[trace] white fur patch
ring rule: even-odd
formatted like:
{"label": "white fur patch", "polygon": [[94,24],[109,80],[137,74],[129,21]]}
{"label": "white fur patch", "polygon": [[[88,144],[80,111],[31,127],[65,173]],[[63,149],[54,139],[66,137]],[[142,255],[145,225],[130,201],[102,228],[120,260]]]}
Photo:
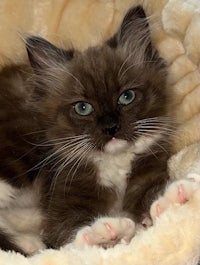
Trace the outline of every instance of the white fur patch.
{"label": "white fur patch", "polygon": [[134,159],[135,155],[129,151],[126,152],[114,154],[104,153],[99,153],[94,156],[93,159],[99,170],[99,180],[100,184],[107,187],[111,187],[115,186],[117,187],[121,187],[123,183],[131,169],[131,161]]}
{"label": "white fur patch", "polygon": [[[117,211],[121,210],[123,199],[127,185],[127,178],[132,168],[132,161],[136,158],[136,154],[140,154],[148,150],[148,149],[153,143],[159,139],[160,135],[156,135],[151,137],[146,137],[142,136],[133,144],[125,144],[120,142],[118,147],[118,142],[116,142],[117,148],[113,148],[114,142],[110,142],[106,145],[106,152],[96,152],[92,158],[93,161],[97,167],[99,171],[99,184],[106,187],[110,187],[115,189],[118,195],[118,199],[115,204],[112,210],[113,213]],[[111,152],[107,152],[107,149],[110,150],[110,145],[112,145]],[[117,150],[117,152],[113,152],[113,150]],[[109,144],[109,149],[107,146]],[[121,152],[118,151],[121,149]]]}
{"label": "white fur patch", "polygon": [[141,136],[135,143],[133,149],[135,154],[139,154],[144,153],[144,152],[149,150],[150,152],[150,147],[162,137],[161,134],[156,134],[153,136],[152,134],[152,137]]}
{"label": "white fur patch", "polygon": [[122,203],[127,184],[127,180],[128,174],[131,170],[131,162],[134,158],[135,156],[129,149],[124,152],[113,154],[102,152],[101,153],[97,153],[94,155],[93,160],[99,171],[99,184],[103,186],[113,188],[117,191],[118,199],[112,209],[112,213],[111,214],[119,211],[122,207]]}
{"label": "white fur patch", "polygon": [[35,187],[30,188],[18,189],[12,187],[12,186],[1,180],[0,183],[0,229],[6,232],[12,236],[14,242],[22,249],[27,253],[31,254],[37,250],[45,247],[41,240],[39,236],[40,230],[41,229],[42,215],[40,210],[38,207],[39,199],[40,199],[38,191]]}
{"label": "white fur patch", "polygon": [[128,142],[124,140],[118,139],[113,137],[109,142],[105,145],[104,150],[106,153],[114,154],[118,152],[121,152],[127,149],[128,145]]}

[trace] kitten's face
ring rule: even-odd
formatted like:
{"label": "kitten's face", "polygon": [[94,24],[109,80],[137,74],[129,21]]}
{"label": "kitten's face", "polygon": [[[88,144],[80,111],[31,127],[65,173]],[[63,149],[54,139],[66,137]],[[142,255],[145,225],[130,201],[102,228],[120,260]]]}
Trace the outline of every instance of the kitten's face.
{"label": "kitten's face", "polygon": [[[33,38],[28,41],[44,46],[38,48],[47,49],[51,57],[57,56],[57,64],[52,58],[48,61],[53,65],[41,65],[42,60],[38,62],[42,56],[38,57],[34,55],[34,50],[29,49],[29,56],[38,76],[42,79],[39,89],[46,87],[47,93],[41,96],[42,111],[52,125],[49,132],[49,137],[57,139],[68,137],[72,139],[72,145],[77,140],[80,147],[84,144],[89,146],[92,149],[112,153],[119,152],[134,144],[142,137],[151,138],[160,133],[160,128],[163,127],[163,120],[155,117],[161,117],[165,115],[166,96],[165,93],[165,67],[163,61],[158,57],[157,53],[151,46],[150,42],[145,44],[136,38],[141,38],[141,33],[137,33],[135,37],[126,36],[130,29],[125,28],[129,20],[134,23],[133,16],[141,20],[141,14],[137,14],[137,10],[127,15],[119,31],[112,40],[102,46],[91,48],[82,53],[78,52],[62,54],[63,53],[43,40]],[[149,33],[146,22],[142,26],[149,41]],[[144,124],[148,125],[151,130],[147,131]]]}
{"label": "kitten's face", "polygon": [[[165,108],[164,103],[165,97],[164,93],[165,85],[163,78],[158,75],[159,68],[154,63],[146,64],[138,64],[134,65],[134,62],[123,64],[127,58],[120,54],[120,50],[114,50],[107,46],[97,49],[89,49],[84,55],[80,54],[76,55],[71,65],[66,69],[66,73],[69,71],[70,75],[66,74],[63,96],[64,101],[60,105],[63,123],[66,119],[66,127],[69,127],[70,135],[88,135],[91,142],[96,148],[102,150],[109,146],[107,144],[110,140],[114,149],[116,145],[116,150],[121,146],[127,142],[133,142],[138,138],[137,129],[138,125],[136,121],[152,117],[164,115]],[[112,149],[106,148],[107,152]],[[116,140],[126,140],[120,142]]]}

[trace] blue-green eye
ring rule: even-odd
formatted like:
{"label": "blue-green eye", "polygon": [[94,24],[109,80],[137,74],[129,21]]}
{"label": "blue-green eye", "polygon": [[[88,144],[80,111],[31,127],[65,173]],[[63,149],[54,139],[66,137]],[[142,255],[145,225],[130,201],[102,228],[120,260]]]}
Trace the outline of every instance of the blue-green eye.
{"label": "blue-green eye", "polygon": [[86,116],[92,113],[93,112],[93,108],[92,105],[86,102],[79,102],[75,104],[74,108],[77,114],[78,114],[82,116]]}
{"label": "blue-green eye", "polygon": [[118,100],[118,104],[124,105],[128,105],[128,104],[132,103],[135,98],[135,93],[134,91],[129,89],[122,93]]}

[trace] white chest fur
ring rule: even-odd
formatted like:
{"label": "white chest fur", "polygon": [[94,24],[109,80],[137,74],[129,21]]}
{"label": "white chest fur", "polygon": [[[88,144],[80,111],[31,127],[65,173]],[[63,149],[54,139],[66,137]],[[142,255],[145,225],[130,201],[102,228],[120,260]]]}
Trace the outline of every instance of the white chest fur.
{"label": "white chest fur", "polygon": [[135,156],[130,150],[129,151],[120,153],[121,154],[110,154],[104,153],[96,154],[93,158],[93,160],[98,169],[98,180],[100,185],[110,188],[115,189],[115,192],[116,190],[118,196],[118,200],[117,200],[113,210],[116,211],[116,210],[120,210],[125,192],[127,184],[127,177],[131,170],[131,163]]}
{"label": "white chest fur", "polygon": [[93,155],[92,159],[98,169],[99,173],[99,184],[100,184],[106,187],[115,187],[120,190],[126,188],[126,183],[127,177],[131,169],[131,162],[135,159],[136,155],[145,152],[161,135],[156,135],[153,137],[140,137],[133,145],[129,145],[119,142],[121,143],[117,145],[122,145],[122,148],[119,146],[122,150],[121,152],[114,152],[112,151],[118,148],[114,147],[113,149],[113,144],[109,144],[105,147],[110,151],[108,152],[98,152]]}
{"label": "white chest fur", "polygon": [[126,182],[127,176],[131,169],[131,162],[134,158],[134,153],[130,153],[126,152],[128,153],[123,153],[114,155],[103,153],[94,157],[94,161],[99,171],[99,184],[100,184],[107,187],[113,187],[115,186],[119,188],[123,186]]}
{"label": "white chest fur", "polygon": [[[105,152],[100,152],[95,154],[92,158],[93,162],[94,162],[98,169],[98,180],[100,185],[107,187],[114,188],[118,195],[118,199],[115,204],[113,208],[113,212],[119,211],[121,208],[125,192],[127,185],[127,178],[131,170],[132,166],[132,162],[135,158],[137,154],[140,154],[146,151],[160,136],[159,134],[151,137],[141,137],[132,145],[127,146],[120,142],[120,145],[127,147],[121,151],[123,152],[113,152],[116,148],[109,144],[106,149],[111,153]],[[119,145],[119,151],[121,147]]]}

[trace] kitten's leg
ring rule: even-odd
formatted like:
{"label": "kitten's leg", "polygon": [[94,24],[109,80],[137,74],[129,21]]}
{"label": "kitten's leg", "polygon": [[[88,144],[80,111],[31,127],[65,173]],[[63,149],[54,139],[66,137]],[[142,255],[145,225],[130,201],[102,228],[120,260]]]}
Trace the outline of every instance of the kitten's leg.
{"label": "kitten's leg", "polygon": [[167,188],[163,196],[159,197],[152,205],[150,210],[150,214],[153,220],[154,220],[162,214],[170,205],[174,204],[181,205],[185,203],[190,200],[191,197],[196,190],[200,189],[200,176],[196,174],[189,174],[186,178],[179,180],[176,181],[170,184]]}
{"label": "kitten's leg", "polygon": [[46,247],[39,236],[38,235],[24,234],[18,234],[20,235],[15,235],[14,240],[13,240],[16,245],[22,250],[22,253],[26,253],[26,255],[32,255],[36,253],[40,250],[42,250],[46,248]]}
{"label": "kitten's leg", "polygon": [[[17,223],[16,222],[16,227],[3,216],[0,216],[0,249],[6,250],[13,250],[27,256],[27,255],[31,255],[37,252],[42,249],[46,248],[43,242],[42,243],[42,238],[39,234],[39,231],[27,230],[27,225],[28,224],[24,223],[24,232],[21,225]],[[24,219],[26,219],[26,216],[24,216]],[[1,210],[0,213],[1,215]]]}
{"label": "kitten's leg", "polygon": [[34,190],[28,189],[18,189],[14,187],[2,180],[0,180],[0,249],[7,251],[12,250],[21,253],[25,255],[31,255],[36,252],[40,250],[45,248],[45,246],[41,239],[40,234],[42,223],[42,214],[37,204],[37,199]]}
{"label": "kitten's leg", "polygon": [[13,242],[13,240],[12,236],[11,236],[6,233],[0,228],[0,249],[5,251],[9,251],[11,250],[22,254],[26,256],[26,253],[18,246]]}
{"label": "kitten's leg", "polygon": [[114,245],[119,242],[123,243],[127,243],[131,240],[135,233],[135,224],[132,220],[128,218],[118,217],[114,218],[110,217],[104,217],[97,219],[93,224],[92,222],[91,226],[86,226],[79,230],[75,238],[74,242],[76,246],[82,247],[86,245],[96,245],[101,246],[106,248]]}
{"label": "kitten's leg", "polygon": [[34,254],[40,250],[45,249],[46,247],[39,236],[38,235],[24,234],[11,234],[5,233],[1,228],[0,230],[0,249],[6,251],[11,251],[11,250],[22,254],[25,255],[25,256]]}

